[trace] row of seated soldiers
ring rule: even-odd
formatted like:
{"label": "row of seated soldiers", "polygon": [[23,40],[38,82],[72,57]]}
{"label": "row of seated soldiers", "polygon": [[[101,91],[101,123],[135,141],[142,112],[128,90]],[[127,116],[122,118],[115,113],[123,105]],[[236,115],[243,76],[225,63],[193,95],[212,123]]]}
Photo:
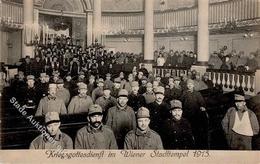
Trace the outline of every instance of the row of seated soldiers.
{"label": "row of seated soldiers", "polygon": [[[71,79],[71,76],[67,76],[63,79],[56,74],[50,78],[46,73],[42,73],[39,79],[35,79],[35,77],[31,75],[27,76],[25,81],[21,72],[19,72],[19,78],[12,83],[12,88],[15,88],[14,95],[19,103],[26,106],[27,110],[38,116],[44,115],[49,111],[55,111],[61,114],[87,113],[91,104],[97,104],[102,107],[104,114],[103,122],[106,123],[109,119],[109,109],[119,104],[119,92],[123,89],[126,95],[125,105],[135,113],[141,107],[147,107],[149,110],[151,115],[151,125],[155,131],[159,131],[161,122],[169,117],[170,100],[178,99],[182,101],[185,109],[184,113],[185,117],[189,118],[193,128],[197,148],[207,148],[207,115],[202,112],[205,108],[205,103],[203,98],[197,90],[194,90],[194,86],[197,85],[196,80],[188,79],[186,75],[182,75],[182,78],[175,76],[176,77],[161,78],[159,77],[147,78],[142,71],[139,71],[135,77],[132,73],[128,75],[128,80],[125,79],[123,72],[117,77],[111,80],[111,74],[108,73],[105,80],[101,78],[97,78],[93,75],[86,79],[82,74],[76,79]],[[124,119],[128,119],[122,116],[119,120]],[[192,89],[192,93],[188,91]]]}

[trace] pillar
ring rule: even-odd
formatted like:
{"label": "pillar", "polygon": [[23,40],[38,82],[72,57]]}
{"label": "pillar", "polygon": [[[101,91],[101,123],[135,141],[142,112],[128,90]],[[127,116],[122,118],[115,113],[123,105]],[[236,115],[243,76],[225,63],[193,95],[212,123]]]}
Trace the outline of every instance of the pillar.
{"label": "pillar", "polygon": [[152,68],[152,64],[154,60],[154,53],[153,55],[154,47],[154,30],[153,21],[154,13],[153,4],[154,6],[153,0],[145,0],[144,11],[145,15],[144,16],[144,52],[144,62],[148,70],[151,70]]}
{"label": "pillar", "polygon": [[90,46],[92,44],[93,30],[93,13],[91,12],[87,12],[86,15],[86,27],[87,28],[86,31],[87,29],[86,37],[87,35],[86,40],[86,46]]}
{"label": "pillar", "polygon": [[207,63],[209,59],[209,36],[208,21],[209,5],[209,1],[207,0],[198,0],[198,31],[197,35],[198,41],[197,40],[198,60],[198,64],[203,65],[207,65]]}
{"label": "pillar", "polygon": [[24,21],[23,38],[22,55],[22,57],[28,56],[32,57],[34,56],[33,51],[33,46],[31,44],[33,40],[34,36],[33,32],[32,28],[33,30],[34,17],[33,0],[23,0]]}
{"label": "pillar", "polygon": [[94,43],[95,39],[98,39],[99,44],[101,41],[102,26],[101,17],[101,0],[94,0],[93,15],[93,35],[92,39],[94,40],[92,40]]}
{"label": "pillar", "polygon": [[206,72],[208,60],[209,60],[209,35],[208,22],[209,4],[209,0],[198,0],[198,24],[197,43],[197,65],[193,65],[191,69],[194,69],[203,74]]}

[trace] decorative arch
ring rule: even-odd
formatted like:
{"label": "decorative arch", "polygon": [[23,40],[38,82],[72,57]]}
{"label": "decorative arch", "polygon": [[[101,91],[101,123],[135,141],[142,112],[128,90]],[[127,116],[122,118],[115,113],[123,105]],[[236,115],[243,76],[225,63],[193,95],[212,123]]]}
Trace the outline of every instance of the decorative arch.
{"label": "decorative arch", "polygon": [[[59,10],[75,12],[84,12],[85,8],[85,5],[82,0],[39,0],[37,1],[41,1],[42,7],[42,8],[55,10]],[[40,5],[40,2],[39,3]]]}

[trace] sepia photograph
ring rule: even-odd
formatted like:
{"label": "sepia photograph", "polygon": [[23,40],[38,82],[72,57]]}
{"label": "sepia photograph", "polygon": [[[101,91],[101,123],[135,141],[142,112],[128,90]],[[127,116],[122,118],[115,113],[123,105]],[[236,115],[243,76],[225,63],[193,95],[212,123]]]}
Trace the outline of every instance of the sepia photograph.
{"label": "sepia photograph", "polygon": [[75,163],[164,163],[201,163],[260,164],[260,135],[259,131],[260,121],[260,0],[0,0],[0,163],[70,163],[75,160]]}

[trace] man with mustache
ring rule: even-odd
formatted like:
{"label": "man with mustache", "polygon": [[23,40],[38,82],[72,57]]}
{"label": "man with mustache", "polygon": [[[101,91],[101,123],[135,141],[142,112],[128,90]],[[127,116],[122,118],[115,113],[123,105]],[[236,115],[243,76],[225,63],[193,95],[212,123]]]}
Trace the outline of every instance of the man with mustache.
{"label": "man with mustache", "polygon": [[149,104],[148,103],[148,108],[150,112],[150,117],[151,121],[150,125],[151,129],[155,130],[156,132],[160,133],[161,127],[161,123],[162,125],[163,120],[167,119],[169,115],[168,110],[169,112],[169,105],[165,102],[163,101],[165,96],[164,95],[165,91],[164,87],[160,86],[159,85],[156,89],[155,87],[155,101]]}
{"label": "man with mustache", "polygon": [[90,106],[87,118],[88,122],[89,123],[78,131],[75,140],[75,149],[117,149],[117,145],[115,137],[113,131],[108,127],[103,125],[102,122],[103,116],[102,109],[99,105],[95,104],[94,104]]}
{"label": "man with mustache", "polygon": [[193,138],[192,131],[190,123],[186,119],[182,117],[183,110],[182,109],[182,105],[181,101],[177,100],[172,100],[171,102],[170,100],[171,107],[169,113],[170,111],[171,116],[169,119],[165,120],[162,126],[162,134],[161,136],[164,142],[164,148],[167,149],[192,149],[194,144],[194,140]]}
{"label": "man with mustache", "polygon": [[142,107],[138,109],[137,114],[137,127],[136,129],[129,132],[128,133],[125,138],[124,147],[124,149],[151,149],[149,150],[163,149],[161,138],[157,133],[149,128],[150,120],[150,116],[148,108]]}

